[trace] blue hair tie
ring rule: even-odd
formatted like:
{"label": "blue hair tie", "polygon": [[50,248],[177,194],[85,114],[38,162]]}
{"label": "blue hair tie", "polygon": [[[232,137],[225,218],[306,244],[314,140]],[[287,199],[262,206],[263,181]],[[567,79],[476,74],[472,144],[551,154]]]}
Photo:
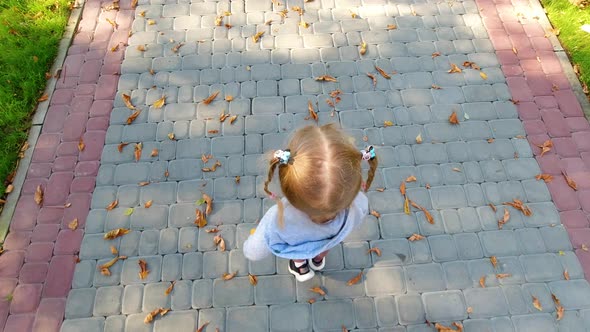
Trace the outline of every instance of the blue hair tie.
{"label": "blue hair tie", "polygon": [[274,158],[278,159],[280,164],[284,165],[288,164],[290,160],[291,154],[290,150],[286,149],[287,150],[279,150],[275,151],[274,156]]}
{"label": "blue hair tie", "polygon": [[373,146],[369,146],[363,150],[361,150],[362,158],[362,159],[367,161],[372,160],[376,157],[375,151]]}

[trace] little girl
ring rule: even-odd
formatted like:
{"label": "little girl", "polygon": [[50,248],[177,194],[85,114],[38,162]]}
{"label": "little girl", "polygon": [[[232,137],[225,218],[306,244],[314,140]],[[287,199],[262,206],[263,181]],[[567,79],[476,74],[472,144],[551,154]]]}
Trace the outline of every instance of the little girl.
{"label": "little girl", "polygon": [[[377,166],[377,160],[373,147],[360,151],[353,145],[352,140],[334,125],[308,126],[297,130],[288,145],[288,149],[276,151],[270,163],[267,180],[264,185],[265,192],[278,202],[263,217],[255,231],[244,243],[244,256],[254,261],[263,259],[271,253],[279,257],[289,259],[289,271],[302,283],[314,277],[314,272],[323,269],[325,265],[325,257],[330,249],[342,242],[351,231],[362,222],[363,218],[368,212],[368,199],[360,190],[369,188],[374,177]],[[268,188],[277,167],[281,189],[286,198],[279,199]],[[370,166],[365,184],[362,179],[361,160],[367,160]]]}

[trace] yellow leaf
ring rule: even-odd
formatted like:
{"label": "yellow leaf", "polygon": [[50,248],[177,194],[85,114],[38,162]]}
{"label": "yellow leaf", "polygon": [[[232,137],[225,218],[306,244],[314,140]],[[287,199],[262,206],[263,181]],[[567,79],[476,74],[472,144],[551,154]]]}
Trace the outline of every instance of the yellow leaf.
{"label": "yellow leaf", "polygon": [[83,138],[81,137],[78,143],[78,149],[80,152],[84,151],[85,147],[85,144]]}
{"label": "yellow leaf", "polygon": [[203,100],[203,103],[206,105],[210,104],[218,95],[219,93],[219,91],[216,91],[216,92],[210,95],[210,96]]}
{"label": "yellow leaf", "polygon": [[256,275],[248,274],[249,280],[251,285],[256,286],[258,281]]}
{"label": "yellow leaf", "polygon": [[363,274],[362,270],[359,274],[349,280],[348,279],[347,285],[350,286],[354,285],[360,282],[362,278]]}
{"label": "yellow leaf", "polygon": [[416,143],[421,144],[423,141],[421,134],[420,134],[416,137],[415,141],[416,139]]}
{"label": "yellow leaf", "polygon": [[485,72],[480,72],[480,77],[481,75],[482,79],[487,80],[488,77],[487,74],[483,73]]}
{"label": "yellow leaf", "polygon": [[44,192],[40,184],[36,188],[36,190],[34,196],[34,200],[38,206],[42,205],[44,197]]}
{"label": "yellow leaf", "polygon": [[533,305],[538,311],[542,311],[543,309],[538,298],[534,296],[532,296],[532,301]]}
{"label": "yellow leaf", "polygon": [[416,241],[423,240],[425,237],[419,234],[415,234],[415,233],[407,239],[412,242]]}
{"label": "yellow leaf", "polygon": [[129,233],[130,231],[129,229],[121,228],[117,228],[105,233],[104,238],[106,240],[111,240]]}
{"label": "yellow leaf", "polygon": [[166,100],[166,96],[162,96],[162,97],[153,103],[153,106],[157,109],[158,109],[164,106]]}
{"label": "yellow leaf", "polygon": [[68,228],[71,230],[76,230],[78,226],[78,220],[76,217],[75,219],[71,221],[68,225]]}
{"label": "yellow leaf", "polygon": [[461,73],[462,71],[456,64],[452,63],[451,64],[451,69],[447,72],[450,73]]}
{"label": "yellow leaf", "polygon": [[257,32],[252,38],[254,43],[258,43],[260,39],[264,34],[266,32],[262,31],[259,31],[261,32]]}
{"label": "yellow leaf", "polygon": [[363,41],[361,44],[361,47],[359,53],[362,55],[366,54],[367,49],[367,45],[366,42]]}
{"label": "yellow leaf", "polygon": [[152,206],[153,202],[153,200],[148,200],[144,205],[145,208],[150,208]]}
{"label": "yellow leaf", "polygon": [[388,121],[384,121],[384,127],[389,127],[394,125],[392,121],[386,120]]}

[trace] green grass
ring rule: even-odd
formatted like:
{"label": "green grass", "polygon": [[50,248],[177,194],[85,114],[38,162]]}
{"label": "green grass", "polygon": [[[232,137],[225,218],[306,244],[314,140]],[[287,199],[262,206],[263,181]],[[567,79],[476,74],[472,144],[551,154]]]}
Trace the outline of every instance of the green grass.
{"label": "green grass", "polygon": [[558,38],[568,53],[573,65],[578,65],[580,69],[580,80],[585,87],[590,87],[590,33],[581,30],[581,26],[585,24],[590,24],[590,8],[580,9],[569,3],[568,0],[541,0],[542,3],[554,28],[559,29],[559,33]]}
{"label": "green grass", "polygon": [[63,34],[70,12],[69,4],[71,0],[0,0],[0,196],[4,193],[7,177],[14,171],[18,157],[19,150],[26,139],[32,115],[35,109],[37,101],[46,85],[45,73],[49,71],[58,50],[58,44]]}

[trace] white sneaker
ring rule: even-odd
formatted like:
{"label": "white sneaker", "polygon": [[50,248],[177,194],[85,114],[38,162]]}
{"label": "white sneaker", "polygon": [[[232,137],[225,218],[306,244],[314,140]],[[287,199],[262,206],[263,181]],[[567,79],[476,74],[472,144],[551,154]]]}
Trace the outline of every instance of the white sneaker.
{"label": "white sneaker", "polygon": [[325,256],[319,264],[313,261],[315,260],[309,258],[308,263],[312,270],[318,271],[322,270],[325,266],[326,258],[325,260]]}
{"label": "white sneaker", "polygon": [[315,274],[314,271],[310,269],[307,261],[304,262],[300,267],[296,267],[294,261],[289,259],[289,263],[288,268],[289,272],[295,276],[297,281],[302,282],[304,282],[309,280],[313,278]]}

